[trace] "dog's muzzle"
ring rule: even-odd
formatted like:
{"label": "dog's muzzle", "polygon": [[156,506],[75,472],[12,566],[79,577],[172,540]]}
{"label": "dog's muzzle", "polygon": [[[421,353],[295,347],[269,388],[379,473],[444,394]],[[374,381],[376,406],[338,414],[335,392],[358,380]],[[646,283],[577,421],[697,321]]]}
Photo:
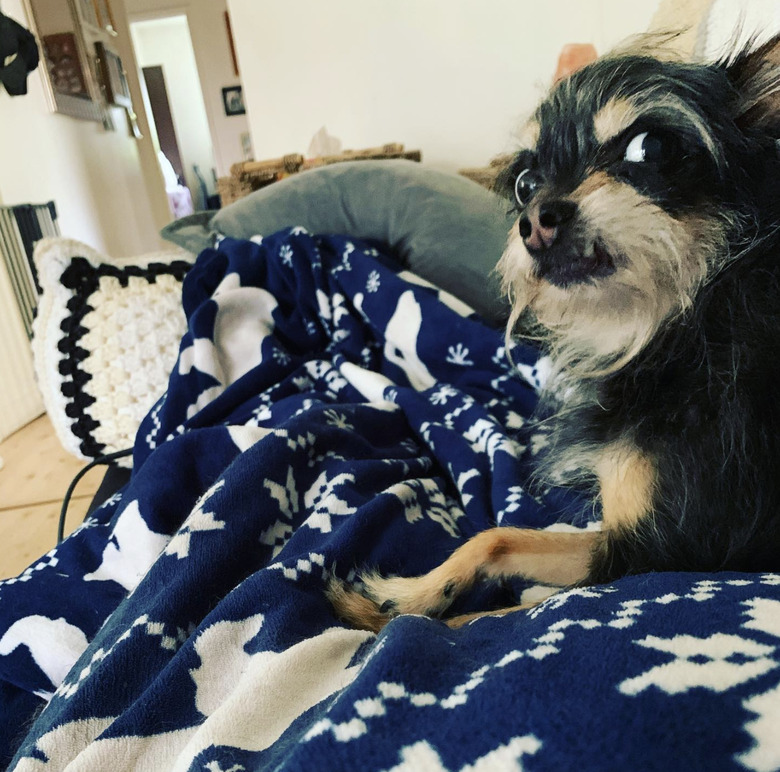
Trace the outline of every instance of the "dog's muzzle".
{"label": "dog's muzzle", "polygon": [[520,235],[527,250],[534,262],[536,276],[562,288],[575,284],[606,277],[615,271],[615,261],[603,245],[597,240],[585,244],[578,235],[576,226],[577,206],[574,202],[562,199],[544,202],[536,206],[530,206],[520,218],[518,225]]}

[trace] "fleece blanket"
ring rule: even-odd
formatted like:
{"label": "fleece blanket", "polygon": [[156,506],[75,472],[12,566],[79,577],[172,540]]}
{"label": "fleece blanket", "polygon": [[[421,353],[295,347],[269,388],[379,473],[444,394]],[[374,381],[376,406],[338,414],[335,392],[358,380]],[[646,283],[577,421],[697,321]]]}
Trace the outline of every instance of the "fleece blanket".
{"label": "fleece blanket", "polygon": [[[533,489],[528,478],[546,437],[528,421],[546,365],[531,349],[517,347],[509,361],[501,332],[486,326],[455,300],[390,267],[376,245],[294,229],[250,241],[225,240],[201,255],[184,284],[183,302],[189,325],[166,394],[150,412],[136,437],[133,479],[58,547],[14,579],[0,583],[0,758],[17,772],[128,770],[234,772],[249,770],[359,770],[363,772],[547,770],[774,770],[780,764],[780,575],[646,575],[556,594],[528,612],[479,619],[456,631],[428,618],[401,615],[378,636],[340,624],[322,594],[328,572],[357,583],[361,565],[407,576],[431,569],[474,533],[498,523],[547,528],[593,528],[593,508],[572,492]],[[460,609],[530,597],[537,589],[517,584],[468,597]]]}

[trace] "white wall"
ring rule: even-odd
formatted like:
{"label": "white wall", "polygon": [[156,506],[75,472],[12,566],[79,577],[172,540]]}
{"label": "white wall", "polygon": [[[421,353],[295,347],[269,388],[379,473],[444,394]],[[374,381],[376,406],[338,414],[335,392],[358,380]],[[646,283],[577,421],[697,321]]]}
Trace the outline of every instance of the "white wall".
{"label": "white wall", "polygon": [[[134,254],[159,248],[158,228],[165,222],[166,213],[155,207],[144,183],[136,140],[129,137],[123,111],[113,110],[117,132],[106,132],[100,124],[83,121],[49,112],[40,69],[28,77],[28,95],[11,97],[0,87],[0,202],[7,205],[55,200],[62,234],[84,241],[98,249],[117,256]],[[43,412],[33,377],[29,345],[3,269],[0,278],[0,328],[3,332],[0,350],[0,439]],[[21,0],[4,0],[2,11],[28,28],[32,25],[27,18]],[[122,0],[114,0],[114,8],[123,13]],[[122,51],[123,60],[127,61],[128,52]]]}
{"label": "white wall", "polygon": [[571,42],[593,42],[601,53],[629,34],[646,30],[658,4],[657,0],[381,0],[229,0],[255,155],[258,159],[307,150],[311,137],[323,125],[348,148],[356,149],[397,141],[412,149],[423,149],[423,162],[445,170],[485,165],[493,155],[513,149],[512,137],[522,119],[529,114],[551,80],[562,45]]}
{"label": "white wall", "polygon": [[[101,250],[117,255],[127,255],[156,249],[159,243],[157,232],[160,223],[155,218],[141,170],[136,140],[129,137],[123,110],[113,110],[117,132],[106,132],[100,124],[51,113],[47,106],[40,68],[28,77],[28,95],[11,98],[0,89],[0,194],[6,205],[54,200],[57,206],[60,228],[63,234],[80,239]],[[29,28],[21,0],[5,0],[2,11]]]}
{"label": "white wall", "polygon": [[193,170],[193,165],[198,165],[210,191],[214,189],[211,171],[215,164],[209,127],[186,15],[169,17],[131,23],[131,29],[138,67],[162,66],[178,144],[185,173],[186,183],[190,189],[196,209],[205,207],[197,178]]}
{"label": "white wall", "polygon": [[227,9],[226,0],[175,0],[170,4],[160,0],[125,0],[125,8],[132,19],[164,17],[184,13],[187,18],[213,145],[214,158],[219,176],[227,176],[232,164],[242,160],[240,135],[249,130],[246,116],[225,116],[221,91],[223,87],[239,85],[241,81],[233,72],[224,14]]}
{"label": "white wall", "polygon": [[35,383],[31,351],[20,315],[16,310],[14,294],[5,266],[0,263],[0,363],[0,436],[0,442],[19,428],[43,413],[43,403]]}

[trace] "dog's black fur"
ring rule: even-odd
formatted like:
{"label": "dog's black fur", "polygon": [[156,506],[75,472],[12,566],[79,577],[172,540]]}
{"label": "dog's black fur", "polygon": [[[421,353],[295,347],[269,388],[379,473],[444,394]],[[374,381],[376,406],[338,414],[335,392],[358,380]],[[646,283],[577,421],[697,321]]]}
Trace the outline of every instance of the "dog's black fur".
{"label": "dog's black fur", "polygon": [[[556,447],[605,445],[629,434],[639,450],[654,459],[656,474],[650,514],[633,527],[610,532],[606,546],[596,552],[586,583],[600,583],[626,574],[656,570],[780,570],[780,227],[780,109],[754,105],[745,109],[745,93],[762,56],[774,62],[775,78],[780,78],[777,38],[755,53],[742,52],[731,61],[704,66],[630,55],[605,58],[576,73],[541,105],[535,117],[541,130],[535,151],[522,150],[499,181],[504,193],[513,198],[515,181],[522,170],[532,167],[558,199],[599,169],[627,184],[675,218],[691,211],[727,223],[725,253],[717,257],[689,309],[662,324],[653,338],[623,367],[602,377],[586,379],[587,399],[556,422]],[[591,129],[593,115],[615,96],[644,104],[641,118],[605,145],[599,147]],[[660,163],[633,163],[622,159],[627,140],[642,131],[656,132],[666,146]],[[664,108],[667,94],[674,94],[702,120],[712,144],[707,148],[691,127],[675,126],[676,111]],[[776,90],[768,101],[780,108]],[[544,253],[536,256],[537,263],[548,259]]]}
{"label": "dog's black fur", "polygon": [[594,402],[569,415],[559,430],[558,443],[606,442],[631,426],[635,445],[655,459],[657,480],[653,494],[652,515],[640,520],[634,528],[609,532],[605,549],[597,551],[586,583],[602,583],[626,574],[658,570],[699,570],[776,571],[780,569],[780,325],[780,257],[777,240],[772,238],[724,270],[713,282],[701,290],[694,307],[685,316],[672,322],[627,366],[598,383]]}
{"label": "dog's black fur", "polygon": [[[530,119],[525,145],[499,179],[498,189],[517,204],[518,224],[499,266],[514,307],[508,335],[521,315],[530,310],[548,331],[554,372],[541,405],[553,437],[546,465],[550,479],[592,482],[606,509],[602,534],[579,550],[579,583],[602,583],[627,574],[661,570],[780,571],[780,47],[780,37],[714,64],[691,64],[653,56],[644,48],[617,53],[589,65],[556,86]],[[554,584],[570,582],[566,570],[525,567],[523,554],[559,554],[574,540],[515,529],[494,529],[492,537],[482,533],[426,577],[391,579],[368,575],[365,598],[335,584],[328,592],[342,615],[357,625],[378,629],[394,614],[409,611],[439,614],[449,605],[453,585],[461,592],[479,578],[519,574]]]}

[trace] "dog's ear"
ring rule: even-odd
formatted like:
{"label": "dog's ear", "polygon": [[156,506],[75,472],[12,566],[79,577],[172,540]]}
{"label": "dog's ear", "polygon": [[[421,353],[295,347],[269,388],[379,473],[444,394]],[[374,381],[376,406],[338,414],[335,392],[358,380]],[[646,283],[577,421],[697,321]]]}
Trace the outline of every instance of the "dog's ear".
{"label": "dog's ear", "polygon": [[735,118],[738,124],[745,128],[754,128],[765,132],[776,138],[780,138],[780,34],[758,47],[748,46],[723,65],[738,94],[738,98]]}

